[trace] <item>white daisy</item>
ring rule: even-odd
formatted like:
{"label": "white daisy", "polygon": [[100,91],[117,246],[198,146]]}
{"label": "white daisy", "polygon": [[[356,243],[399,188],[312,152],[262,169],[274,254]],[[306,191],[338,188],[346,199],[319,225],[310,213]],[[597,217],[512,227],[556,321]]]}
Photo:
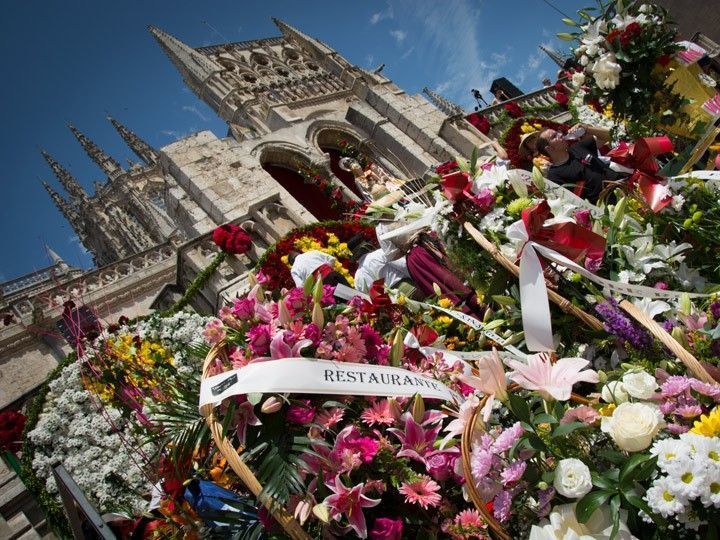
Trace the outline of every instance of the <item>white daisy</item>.
{"label": "white daisy", "polygon": [[704,462],[686,459],[684,460],[677,460],[667,465],[667,470],[669,475],[672,480],[675,492],[688,499],[695,499],[703,492],[708,472]]}
{"label": "white daisy", "polygon": [[689,446],[682,441],[670,438],[656,441],[650,449],[650,453],[658,457],[658,465],[664,472],[668,472],[668,467],[674,463],[682,461],[687,461],[690,451]]}
{"label": "white daisy", "polygon": [[676,481],[668,477],[661,477],[654,482],[652,487],[648,489],[644,498],[653,512],[660,514],[664,517],[666,517],[683,512],[687,503],[686,499],[675,492]]}

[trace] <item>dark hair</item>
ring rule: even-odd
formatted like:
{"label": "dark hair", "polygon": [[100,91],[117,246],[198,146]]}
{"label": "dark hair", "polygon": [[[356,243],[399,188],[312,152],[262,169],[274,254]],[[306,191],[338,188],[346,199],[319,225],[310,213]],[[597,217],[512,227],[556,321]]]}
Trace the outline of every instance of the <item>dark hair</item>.
{"label": "dark hair", "polygon": [[288,254],[288,260],[289,264],[293,264],[296,258],[300,253],[296,251],[290,251]]}
{"label": "dark hair", "polygon": [[550,157],[547,151],[547,148],[550,142],[547,138],[543,138],[541,134],[537,139],[536,146],[536,151],[541,154],[547,157]]}

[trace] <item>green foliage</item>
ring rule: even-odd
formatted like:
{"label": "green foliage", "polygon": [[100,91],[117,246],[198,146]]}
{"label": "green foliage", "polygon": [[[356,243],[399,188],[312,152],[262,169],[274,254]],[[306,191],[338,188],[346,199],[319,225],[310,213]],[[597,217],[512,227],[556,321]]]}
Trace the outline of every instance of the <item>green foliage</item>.
{"label": "green foliage", "polygon": [[226,252],[219,252],[208,266],[195,276],[193,280],[187,288],[185,292],[178,302],[166,310],[160,312],[159,317],[169,317],[180,311],[190,303],[193,298],[202,288],[210,277],[217,269],[227,256]]}

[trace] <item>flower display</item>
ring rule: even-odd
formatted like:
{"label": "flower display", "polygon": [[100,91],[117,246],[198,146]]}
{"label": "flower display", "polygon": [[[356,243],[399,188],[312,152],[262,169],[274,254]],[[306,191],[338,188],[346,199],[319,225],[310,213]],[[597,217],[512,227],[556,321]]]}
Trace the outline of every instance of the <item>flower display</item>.
{"label": "flower display", "polygon": [[213,233],[213,241],[222,250],[227,253],[234,254],[242,254],[248,251],[251,245],[251,240],[250,236],[245,230],[238,226],[233,224],[226,224],[216,228]]}

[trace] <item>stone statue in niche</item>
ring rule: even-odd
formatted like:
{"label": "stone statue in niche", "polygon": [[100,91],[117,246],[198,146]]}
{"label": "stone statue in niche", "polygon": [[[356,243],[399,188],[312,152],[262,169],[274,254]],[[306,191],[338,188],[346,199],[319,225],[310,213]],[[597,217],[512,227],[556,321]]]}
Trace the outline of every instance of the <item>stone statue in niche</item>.
{"label": "stone statue in niche", "polygon": [[358,161],[349,157],[342,157],[339,162],[339,167],[344,170],[352,173],[356,183],[362,194],[364,199],[370,202],[376,202],[385,196],[394,192],[398,192],[402,196],[401,188],[404,181],[393,177],[386,172],[383,168],[376,164],[372,164],[364,170]]}

